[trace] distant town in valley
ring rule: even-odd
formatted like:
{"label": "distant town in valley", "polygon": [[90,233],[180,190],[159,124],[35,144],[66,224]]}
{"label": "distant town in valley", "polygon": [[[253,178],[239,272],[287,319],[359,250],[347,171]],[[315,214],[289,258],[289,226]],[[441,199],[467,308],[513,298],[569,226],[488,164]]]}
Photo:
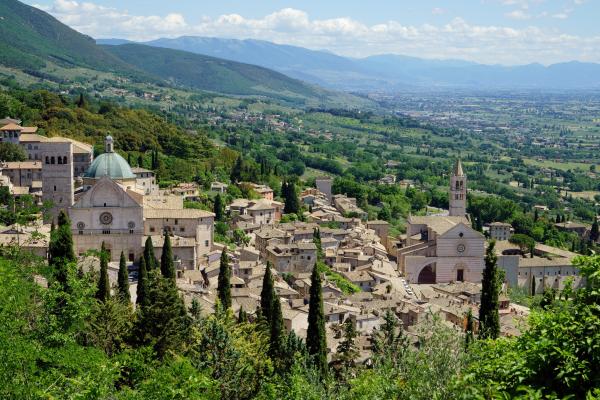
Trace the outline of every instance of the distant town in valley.
{"label": "distant town in valley", "polygon": [[[264,41],[187,37],[138,41],[89,38],[59,21],[63,12],[81,4],[40,6],[5,0],[0,3],[0,359],[0,397],[8,399],[42,398],[131,399],[389,399],[600,398],[600,320],[597,310],[600,296],[600,64],[572,63],[510,67],[389,55],[355,58]],[[99,12],[118,10],[85,2]]]}

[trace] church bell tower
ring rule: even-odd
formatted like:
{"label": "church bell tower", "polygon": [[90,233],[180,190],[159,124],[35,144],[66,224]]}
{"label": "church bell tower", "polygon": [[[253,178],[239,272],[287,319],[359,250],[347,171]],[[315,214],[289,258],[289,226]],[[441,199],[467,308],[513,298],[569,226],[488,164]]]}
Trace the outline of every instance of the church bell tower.
{"label": "church bell tower", "polygon": [[467,186],[467,181],[466,176],[463,171],[462,164],[459,158],[456,162],[450,178],[449,205],[449,216],[459,216],[463,217],[466,216]]}

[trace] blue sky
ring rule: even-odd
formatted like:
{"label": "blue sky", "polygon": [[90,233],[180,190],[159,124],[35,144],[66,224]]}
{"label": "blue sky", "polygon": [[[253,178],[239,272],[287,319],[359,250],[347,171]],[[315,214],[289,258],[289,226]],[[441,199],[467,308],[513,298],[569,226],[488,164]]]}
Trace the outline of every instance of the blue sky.
{"label": "blue sky", "polygon": [[415,1],[391,0],[351,1],[324,0],[286,1],[264,0],[257,1],[155,0],[27,0],[26,2],[45,10],[77,30],[98,38],[115,37],[140,40],[187,35],[210,36],[245,39],[252,38],[302,46],[314,49],[325,49],[338,54],[357,57],[386,53],[404,54],[429,58],[458,58],[487,63],[516,64],[539,62],[545,64],[574,60],[600,62],[600,0],[423,0]]}

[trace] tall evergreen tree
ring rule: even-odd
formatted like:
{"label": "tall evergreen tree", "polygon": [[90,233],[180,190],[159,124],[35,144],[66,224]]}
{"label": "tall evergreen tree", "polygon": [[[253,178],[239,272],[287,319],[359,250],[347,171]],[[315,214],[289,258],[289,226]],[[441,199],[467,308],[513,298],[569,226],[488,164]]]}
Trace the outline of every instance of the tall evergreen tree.
{"label": "tall evergreen tree", "polygon": [[96,296],[99,301],[104,302],[110,298],[110,285],[108,275],[108,253],[106,250],[105,244],[106,243],[102,242],[100,254],[100,274]]}
{"label": "tall evergreen tree", "polygon": [[338,357],[338,359],[346,370],[354,366],[355,361],[359,354],[359,352],[355,342],[357,336],[357,332],[352,321],[349,317],[343,324],[343,340],[339,344],[336,350]]}
{"label": "tall evergreen tree", "polygon": [[280,361],[283,358],[285,349],[283,333],[284,331],[284,326],[281,307],[281,303],[278,296],[274,294],[272,301],[272,311],[270,327],[270,339],[269,352],[272,359]]}
{"label": "tall evergreen tree", "polygon": [[219,299],[224,310],[231,307],[231,290],[230,286],[231,272],[231,268],[229,264],[229,259],[225,248],[224,248],[221,255],[220,262],[220,266],[218,278],[218,285],[217,290]]}
{"label": "tall evergreen tree", "polygon": [[313,231],[313,241],[317,249],[317,261],[324,261],[324,252],[323,252],[321,239],[320,230],[317,226]]}
{"label": "tall evergreen tree", "polygon": [[539,212],[537,208],[534,211],[534,222],[537,222],[539,218]]}
{"label": "tall evergreen tree", "polygon": [[158,261],[156,257],[151,237],[149,235],[145,242],[144,252],[143,255],[145,259],[146,267],[148,271],[159,267]]}
{"label": "tall evergreen tree", "polygon": [[129,303],[131,299],[130,300],[129,285],[129,280],[128,269],[126,263],[126,259],[124,254],[122,250],[120,257],[118,276],[118,286],[119,298],[124,302]]}
{"label": "tall evergreen tree", "polygon": [[236,183],[241,181],[242,179],[243,163],[243,158],[241,154],[237,159],[232,169],[230,174],[230,178],[231,182],[235,184]]}
{"label": "tall evergreen tree", "polygon": [[262,315],[266,321],[270,324],[272,320],[273,297],[275,292],[274,289],[274,284],[271,271],[271,262],[268,260],[263,278],[261,294],[261,307]]}
{"label": "tall evergreen tree", "polygon": [[214,207],[213,211],[215,214],[215,220],[218,221],[223,221],[224,217],[224,213],[225,209],[224,205],[223,200],[220,194],[218,193],[215,198],[214,203]]}
{"label": "tall evergreen tree", "polygon": [[49,246],[49,264],[53,269],[54,277],[65,287],[67,283],[67,264],[75,262],[76,260],[75,254],[73,248],[73,241],[70,221],[67,215],[64,211],[61,211],[58,216],[58,226],[52,231]]}
{"label": "tall evergreen tree", "polygon": [[138,281],[136,295],[136,304],[139,309],[147,305],[148,279],[148,273],[146,265],[145,257],[141,256],[139,261],[138,270]]}
{"label": "tall evergreen tree", "polygon": [[311,283],[309,301],[309,309],[308,322],[307,339],[306,343],[308,352],[312,359],[316,368],[320,371],[322,375],[326,375],[328,367],[326,354],[327,349],[324,312],[323,305],[321,277],[316,264],[311,275]]}
{"label": "tall evergreen tree", "polygon": [[137,166],[141,168],[145,167],[144,166],[144,159],[142,154],[139,154],[137,160]]}
{"label": "tall evergreen tree", "polygon": [[298,214],[300,207],[299,202],[296,191],[294,182],[284,182],[282,186],[282,191],[284,198],[285,203],[284,208],[284,213],[289,214],[291,213]]}
{"label": "tall evergreen tree", "polygon": [[176,278],[175,266],[174,263],[172,250],[170,237],[169,232],[165,229],[164,236],[164,240],[161,258],[161,263],[160,265],[162,276],[174,283]]}
{"label": "tall evergreen tree", "polygon": [[491,241],[486,251],[485,260],[485,268],[483,273],[481,301],[479,316],[479,334],[481,338],[496,339],[500,334],[499,311],[499,295],[500,283],[498,278],[497,263],[497,257],[495,253],[495,241]]}
{"label": "tall evergreen tree", "polygon": [[170,279],[162,277],[156,269],[149,272],[146,305],[140,308],[136,328],[136,339],[143,345],[151,345],[159,358],[163,358],[169,351],[178,351],[189,336],[189,331],[191,324],[191,319],[187,312],[183,299],[179,295],[177,288]]}
{"label": "tall evergreen tree", "polygon": [[593,242],[597,242],[600,236],[598,220],[595,218],[590,231],[590,240]]}
{"label": "tall evergreen tree", "polygon": [[474,319],[473,314],[471,309],[470,307],[466,315],[465,334],[465,348],[468,348],[470,345],[474,340]]}

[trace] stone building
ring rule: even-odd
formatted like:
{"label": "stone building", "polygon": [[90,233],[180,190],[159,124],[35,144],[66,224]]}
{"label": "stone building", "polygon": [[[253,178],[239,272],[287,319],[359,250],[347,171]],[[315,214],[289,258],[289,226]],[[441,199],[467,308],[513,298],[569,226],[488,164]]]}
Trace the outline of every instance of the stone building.
{"label": "stone building", "polygon": [[450,216],[410,216],[408,222],[405,246],[399,249],[397,257],[399,269],[409,283],[440,283],[458,281],[481,282],[484,265],[485,237],[473,229],[466,215],[466,177],[463,172],[460,161],[457,161],[450,179]]}
{"label": "stone building", "polygon": [[509,240],[512,234],[513,229],[511,225],[507,223],[498,222],[494,222],[490,224],[489,229],[490,238],[496,240]]}
{"label": "stone building", "polygon": [[71,222],[76,254],[81,255],[91,249],[99,249],[103,241],[110,254],[110,260],[117,262],[122,251],[130,261],[135,261],[142,255],[146,238],[150,237],[155,247],[156,257],[160,258],[163,242],[163,232],[169,232],[175,261],[178,270],[192,270],[207,262],[207,256],[212,249],[214,214],[207,211],[183,208],[183,197],[174,195],[168,196],[146,194],[149,186],[141,184],[147,177],[138,178],[132,171],[126,160],[114,151],[112,138],[108,136],[105,142],[105,152],[96,158],[84,176],[84,192],[79,195],[74,205],[68,209]]}

